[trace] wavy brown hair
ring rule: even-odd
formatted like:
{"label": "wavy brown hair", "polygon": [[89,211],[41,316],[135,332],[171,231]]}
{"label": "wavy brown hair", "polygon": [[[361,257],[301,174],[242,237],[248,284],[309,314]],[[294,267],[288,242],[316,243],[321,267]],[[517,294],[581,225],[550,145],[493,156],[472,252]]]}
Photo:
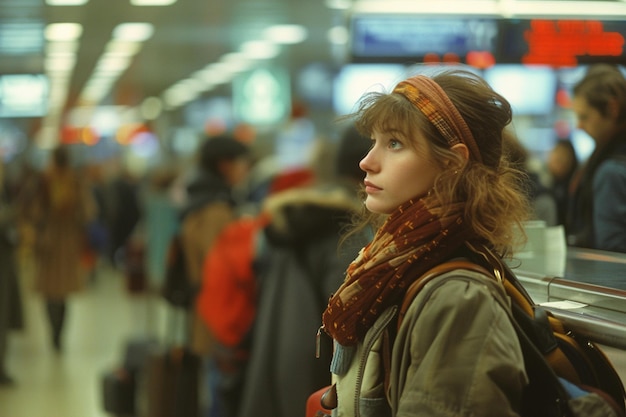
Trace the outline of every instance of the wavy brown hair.
{"label": "wavy brown hair", "polygon": [[[471,160],[467,161],[451,149],[446,140],[419,110],[401,94],[372,92],[363,96],[355,113],[351,115],[358,129],[365,135],[370,136],[373,131],[397,131],[415,146],[415,132],[421,132],[427,140],[434,163],[441,169],[432,191],[443,204],[465,201],[465,221],[478,236],[489,241],[502,256],[510,255],[515,247],[525,241],[522,223],[529,218],[530,207],[525,190],[525,174],[513,166],[503,155],[503,136],[512,119],[512,110],[507,100],[496,92],[480,77],[469,71],[457,69],[449,69],[432,76],[433,80],[441,86],[466,122],[474,137],[481,154],[482,162]],[[357,229],[366,224],[380,225],[385,218],[379,215],[367,214],[365,209]]]}

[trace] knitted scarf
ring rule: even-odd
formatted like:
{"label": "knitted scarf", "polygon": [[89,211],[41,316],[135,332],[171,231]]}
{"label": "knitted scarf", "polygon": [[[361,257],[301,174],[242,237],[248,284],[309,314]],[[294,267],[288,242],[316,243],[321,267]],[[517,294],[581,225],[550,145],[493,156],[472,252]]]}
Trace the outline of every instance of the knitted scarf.
{"label": "knitted scarf", "polygon": [[344,282],[330,300],[322,318],[325,331],[341,345],[350,346],[360,341],[377,318],[387,307],[399,303],[410,284],[428,270],[449,257],[473,234],[463,221],[463,203],[456,203],[448,207],[441,207],[434,197],[426,197],[408,201],[391,214],[377,232],[370,244],[363,248],[357,257],[349,266]]}

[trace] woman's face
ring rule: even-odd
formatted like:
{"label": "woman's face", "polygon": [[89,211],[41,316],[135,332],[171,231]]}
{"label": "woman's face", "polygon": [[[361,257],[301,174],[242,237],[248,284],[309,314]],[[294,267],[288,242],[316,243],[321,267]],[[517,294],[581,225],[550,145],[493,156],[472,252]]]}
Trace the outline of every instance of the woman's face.
{"label": "woman's face", "polygon": [[613,111],[610,107],[608,116],[603,115],[595,108],[591,107],[585,98],[575,96],[572,101],[572,109],[577,118],[577,127],[586,132],[589,136],[593,138],[596,143],[600,145],[609,142],[617,130],[617,124],[616,117],[612,116]]}
{"label": "woman's face", "polygon": [[434,186],[434,181],[440,170],[434,162],[425,137],[420,133],[408,140],[394,132],[388,132],[374,131],[372,135],[373,146],[368,153],[361,161],[359,165],[366,174],[364,183],[367,196],[365,203],[367,209],[374,213],[389,214],[402,204],[412,198],[426,193]]}

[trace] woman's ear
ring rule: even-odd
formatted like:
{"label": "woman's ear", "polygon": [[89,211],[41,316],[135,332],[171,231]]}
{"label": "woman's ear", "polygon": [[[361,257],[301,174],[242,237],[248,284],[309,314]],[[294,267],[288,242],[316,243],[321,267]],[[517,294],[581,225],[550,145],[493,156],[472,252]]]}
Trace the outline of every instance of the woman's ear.
{"label": "woman's ear", "polygon": [[469,159],[469,151],[468,147],[464,144],[463,143],[459,143],[452,146],[451,149],[453,151],[459,155],[461,156],[464,161],[468,161]]}

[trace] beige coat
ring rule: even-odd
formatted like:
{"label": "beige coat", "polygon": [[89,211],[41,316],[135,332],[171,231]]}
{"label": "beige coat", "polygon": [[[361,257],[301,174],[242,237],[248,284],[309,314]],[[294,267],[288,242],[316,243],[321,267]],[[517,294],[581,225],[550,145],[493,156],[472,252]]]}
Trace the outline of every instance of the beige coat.
{"label": "beige coat", "polygon": [[[205,256],[213,244],[217,236],[224,227],[235,218],[235,214],[231,206],[225,202],[214,202],[192,212],[186,216],[182,224],[182,241],[190,279],[199,286],[202,282],[202,272]],[[212,338],[206,326],[199,316],[194,306],[192,314],[190,345],[193,351],[204,356],[209,354],[213,345]]]}
{"label": "beige coat", "polygon": [[35,242],[36,287],[46,299],[62,300],[72,293],[84,289],[87,272],[82,262],[82,257],[86,241],[86,226],[95,213],[95,202],[87,186],[81,179],[78,173],[70,170],[64,171],[52,170],[43,176],[33,209],[34,216]]}

